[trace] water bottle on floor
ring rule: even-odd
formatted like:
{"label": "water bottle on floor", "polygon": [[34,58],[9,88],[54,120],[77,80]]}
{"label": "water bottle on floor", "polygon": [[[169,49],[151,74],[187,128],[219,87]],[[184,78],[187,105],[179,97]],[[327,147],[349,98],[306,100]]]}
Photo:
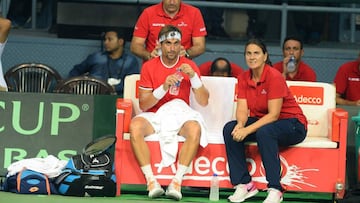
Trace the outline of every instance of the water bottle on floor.
{"label": "water bottle on floor", "polygon": [[210,189],[209,200],[212,201],[218,201],[219,199],[219,176],[218,178],[217,174],[214,174],[211,179],[210,184]]}

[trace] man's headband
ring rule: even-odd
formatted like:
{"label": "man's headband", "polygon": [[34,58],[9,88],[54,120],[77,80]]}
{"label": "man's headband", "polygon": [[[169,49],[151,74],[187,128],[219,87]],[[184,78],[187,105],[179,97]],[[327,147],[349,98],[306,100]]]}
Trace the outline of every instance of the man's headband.
{"label": "man's headband", "polygon": [[181,36],[180,32],[176,31],[172,31],[170,32],[166,34],[166,33],[160,36],[159,41],[160,43],[168,39],[179,39],[177,40],[181,41]]}

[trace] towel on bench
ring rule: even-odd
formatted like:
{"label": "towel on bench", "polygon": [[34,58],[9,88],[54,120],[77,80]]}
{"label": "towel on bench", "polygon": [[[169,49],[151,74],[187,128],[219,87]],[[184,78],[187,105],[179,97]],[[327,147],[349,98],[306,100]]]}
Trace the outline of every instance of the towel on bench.
{"label": "towel on bench", "polygon": [[166,167],[169,166],[175,162],[178,149],[178,133],[180,129],[186,121],[193,120],[197,121],[201,127],[201,131],[200,144],[202,147],[206,147],[208,143],[207,136],[206,126],[202,116],[200,113],[194,110],[187,104],[183,100],[179,99],[175,99],[169,102],[168,102],[159,108],[155,115],[155,121],[160,127],[159,137],[159,141],[162,159],[160,166],[158,170],[161,171],[162,167]]}

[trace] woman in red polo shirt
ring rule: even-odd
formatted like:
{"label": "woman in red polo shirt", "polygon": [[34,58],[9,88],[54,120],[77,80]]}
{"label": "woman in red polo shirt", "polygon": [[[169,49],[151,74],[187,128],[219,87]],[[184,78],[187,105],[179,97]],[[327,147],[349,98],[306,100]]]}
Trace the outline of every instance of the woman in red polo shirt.
{"label": "woman in red polo shirt", "polygon": [[258,145],[259,150],[266,173],[266,179],[268,182],[268,195],[264,202],[267,203],[281,202],[283,198],[282,194],[284,190],[280,184],[281,174],[279,154],[279,146],[290,146],[301,142],[305,139],[307,131],[307,121],[301,109],[288,88],[285,80],[279,71],[271,67],[268,53],[265,45],[259,39],[250,39],[245,46],[245,59],[249,69],[238,77],[238,97],[236,115],[236,120],[228,122],[224,127],[223,132],[230,172],[230,180],[236,189],[233,195],[229,196],[230,202],[242,202],[246,199],[255,195],[258,191],[255,186],[248,171],[246,160],[244,143],[250,141],[256,141]]}

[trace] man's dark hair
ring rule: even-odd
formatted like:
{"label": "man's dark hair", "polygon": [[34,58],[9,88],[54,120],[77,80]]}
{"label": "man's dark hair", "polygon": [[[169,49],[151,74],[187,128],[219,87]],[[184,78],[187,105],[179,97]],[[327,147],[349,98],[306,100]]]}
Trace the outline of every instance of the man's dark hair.
{"label": "man's dark hair", "polygon": [[125,47],[125,42],[126,40],[125,35],[123,30],[119,28],[109,27],[110,28],[106,28],[102,34],[102,40],[104,40],[105,34],[108,32],[115,32],[117,35],[118,39],[123,39],[124,41],[124,45]]}
{"label": "man's dark hair", "polygon": [[303,49],[303,42],[301,38],[296,36],[289,36],[285,38],[282,45],[282,49],[284,50],[284,46],[287,41],[291,40],[298,41],[300,44],[300,49]]}
{"label": "man's dark hair", "polygon": [[[221,69],[221,72],[225,72],[228,73],[228,76],[231,76],[231,65],[229,61],[225,58],[221,57],[216,58],[213,62],[212,61],[211,68],[210,67],[211,74],[212,74],[217,71]],[[226,63],[225,67],[223,68],[219,68],[217,65],[218,60],[219,61],[225,61]]]}
{"label": "man's dark hair", "polygon": [[103,32],[105,36],[105,33],[110,32],[114,32],[116,33],[118,38],[125,39],[125,35],[123,30],[119,28],[110,27],[106,28],[105,28],[104,32]]}

